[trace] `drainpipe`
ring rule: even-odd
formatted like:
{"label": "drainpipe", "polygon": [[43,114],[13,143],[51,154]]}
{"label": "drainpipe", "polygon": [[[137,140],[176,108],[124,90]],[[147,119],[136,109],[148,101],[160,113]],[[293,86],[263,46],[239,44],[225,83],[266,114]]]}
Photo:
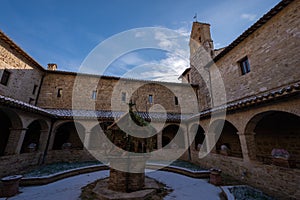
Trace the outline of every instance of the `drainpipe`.
{"label": "drainpipe", "polygon": [[45,163],[45,161],[49,147],[51,135],[52,134],[54,122],[57,120],[55,119],[51,119],[51,123],[49,133],[48,135],[46,147],[43,155],[41,165]]}
{"label": "drainpipe", "polygon": [[42,76],[39,87],[35,102],[35,106],[37,106],[38,101],[41,89],[44,79],[45,75],[42,75]]}
{"label": "drainpipe", "polygon": [[209,85],[211,97],[211,105],[212,103],[211,108],[215,107],[214,106],[214,99],[212,91],[211,75],[210,70],[210,66],[203,68],[208,72],[209,78]]}

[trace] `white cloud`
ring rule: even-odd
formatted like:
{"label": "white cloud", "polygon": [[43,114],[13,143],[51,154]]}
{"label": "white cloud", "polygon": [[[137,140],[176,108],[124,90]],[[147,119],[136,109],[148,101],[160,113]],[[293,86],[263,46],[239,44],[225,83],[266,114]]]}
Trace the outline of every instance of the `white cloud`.
{"label": "white cloud", "polygon": [[127,54],[117,59],[111,66],[112,67],[109,71],[110,75],[114,75],[124,77],[136,79],[142,79],[159,81],[174,82],[179,82],[178,78],[183,71],[189,66],[189,30],[186,28],[180,28],[176,30],[172,30],[163,28],[159,28],[157,29],[151,29],[150,31],[144,30],[138,30],[134,33],[134,37],[143,39],[144,38],[148,39],[151,43],[154,48],[163,52],[163,56],[155,57],[148,57],[142,53],[144,52],[138,50]]}
{"label": "white cloud", "polygon": [[142,37],[146,35],[146,33],[142,31],[137,31],[135,35],[135,37],[140,38],[138,37]]}
{"label": "white cloud", "polygon": [[257,15],[255,14],[249,14],[245,13],[240,16],[242,17],[240,18],[245,19],[249,21],[255,21],[257,17]]}
{"label": "white cloud", "polygon": [[215,49],[218,49],[224,47],[221,43],[215,43],[214,45]]}

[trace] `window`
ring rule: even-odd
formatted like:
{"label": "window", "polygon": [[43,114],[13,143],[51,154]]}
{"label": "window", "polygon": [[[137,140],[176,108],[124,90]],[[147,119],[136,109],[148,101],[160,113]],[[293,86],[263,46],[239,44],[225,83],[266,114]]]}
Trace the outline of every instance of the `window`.
{"label": "window", "polygon": [[2,84],[6,86],[8,84],[9,78],[11,73],[7,70],[5,69],[3,72],[1,79],[1,84]]}
{"label": "window", "polygon": [[247,57],[244,58],[239,61],[239,64],[241,69],[242,75],[244,75],[250,72],[250,66],[249,61]]}
{"label": "window", "polygon": [[34,85],[32,93],[34,95],[36,92],[38,85]]}
{"label": "window", "polygon": [[153,95],[149,95],[148,97],[148,101],[151,105],[153,102]]}
{"label": "window", "polygon": [[93,90],[92,93],[92,99],[95,100],[97,99],[97,90]]}
{"label": "window", "polygon": [[190,77],[188,73],[187,75],[187,80],[189,84],[190,82]]}
{"label": "window", "polygon": [[178,97],[176,95],[174,98],[175,105],[178,105]]}
{"label": "window", "polygon": [[57,93],[57,97],[62,97],[62,88],[59,88]]}
{"label": "window", "polygon": [[121,99],[122,102],[126,102],[126,93],[124,92],[122,92]]}

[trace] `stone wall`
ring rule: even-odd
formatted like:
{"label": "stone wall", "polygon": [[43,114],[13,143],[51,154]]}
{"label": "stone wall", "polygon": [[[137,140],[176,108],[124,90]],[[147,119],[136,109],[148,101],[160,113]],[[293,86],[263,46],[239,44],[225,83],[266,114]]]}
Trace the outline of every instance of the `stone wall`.
{"label": "stone wall", "polygon": [[[27,103],[35,104],[37,97],[39,88],[43,74],[42,68],[29,60],[22,55],[18,52],[12,47],[4,41],[5,40],[0,39],[0,80],[5,69],[10,72],[10,76],[7,85],[0,84],[0,94],[9,97],[23,101]],[[33,94],[33,89],[35,91]]]}
{"label": "stone wall", "polygon": [[79,162],[92,161],[96,161],[96,159],[86,150],[77,150],[70,149],[66,150],[49,150],[47,153],[45,163],[47,164],[59,162]]}
{"label": "stone wall", "polygon": [[7,175],[20,174],[31,167],[36,166],[38,165],[42,158],[42,153],[40,152],[35,152],[33,153],[26,153],[17,155],[3,156],[0,157],[0,177],[7,176]]}
{"label": "stone wall", "polygon": [[[104,77],[100,78],[96,76],[85,75],[76,77],[75,73],[48,72],[44,80],[39,99],[38,106],[45,108],[49,108],[72,109],[72,99],[74,99],[73,105],[75,109],[84,109],[91,110],[95,109],[100,110],[107,110],[124,111],[128,109],[128,104],[131,99],[136,103],[138,111],[149,111],[154,104],[160,104],[167,112],[184,113],[193,113],[198,111],[197,106],[197,99],[195,95],[194,90],[190,85],[186,84],[167,83],[146,81],[138,81],[125,79],[123,80],[111,77]],[[92,91],[96,91],[97,95],[96,100],[92,98]],[[158,109],[152,108],[152,111],[162,112],[161,107],[155,107]],[[149,103],[149,95],[152,95],[153,103]],[[57,96],[59,89],[62,89],[61,97]],[[122,93],[125,93],[125,101],[122,101]],[[175,95],[178,99],[178,105],[175,104]]]}
{"label": "stone wall", "polygon": [[[214,167],[220,168],[224,173],[229,174],[234,177],[247,184],[249,184],[260,189],[270,195],[276,197],[280,199],[299,199],[300,197],[299,185],[298,184],[300,177],[300,169],[283,168],[278,166],[270,165],[264,165],[260,163],[252,162],[243,162],[243,159],[230,157],[211,153],[203,159],[199,159],[196,152],[191,155],[193,155],[192,162],[205,168],[209,168]],[[246,174],[243,177],[243,171]]]}

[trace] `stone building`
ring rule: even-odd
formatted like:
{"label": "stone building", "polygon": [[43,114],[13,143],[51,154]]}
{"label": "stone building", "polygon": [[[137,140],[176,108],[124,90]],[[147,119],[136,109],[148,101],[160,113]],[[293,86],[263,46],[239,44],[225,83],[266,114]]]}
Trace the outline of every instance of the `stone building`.
{"label": "stone building", "polygon": [[[299,45],[300,1],[282,1],[220,52],[212,53],[211,38],[200,32],[208,30],[200,28],[209,25],[194,22],[191,34],[190,49],[191,47],[190,63],[191,67],[182,76],[191,83],[198,85],[200,104],[200,121],[189,119],[189,131],[197,130],[196,143],[202,143],[204,137],[206,144],[216,144],[209,155],[204,158],[199,159],[198,151],[192,148],[192,161],[202,166],[220,168],[225,172],[233,175],[248,183],[280,198],[300,199],[299,182],[300,174],[299,167],[300,153],[299,149],[300,143],[300,102],[299,95],[300,85],[299,56],[300,50]],[[285,167],[275,166],[271,156],[272,149],[286,149],[291,155],[291,162]],[[199,47],[208,44],[205,48],[212,57],[212,62],[203,62],[203,48]],[[220,147],[224,144],[230,148],[230,152],[225,155]],[[224,84],[224,91],[217,87],[220,76]],[[219,116],[218,112],[226,109],[226,118]],[[208,72],[209,76],[200,76],[202,69]],[[216,137],[214,133],[220,131],[220,138]],[[222,101],[221,97],[227,97]],[[223,125],[223,129],[217,129]]]}
{"label": "stone building", "polygon": [[[101,76],[60,71],[55,64],[49,64],[47,71],[3,33],[0,34],[0,177],[18,172],[35,165],[63,161],[85,161],[95,159],[91,153],[95,145],[94,141],[102,141],[107,127],[126,113],[130,101],[134,102],[139,115],[153,124],[157,131],[153,139],[156,150],[164,147],[169,150],[166,155],[175,150],[171,147],[175,144],[186,152],[180,157],[207,168],[217,167],[243,181],[279,198],[299,199],[300,157],[300,102],[299,98],[300,84],[299,60],[298,56],[300,52],[299,37],[300,2],[296,0],[283,0],[225,48],[215,50],[213,44],[209,24],[194,22],[191,33],[190,44],[190,66],[181,76],[184,83],[167,83],[141,80],[121,79],[117,77]],[[286,149],[292,157],[283,167],[275,165],[271,155],[272,149]],[[202,153],[209,153],[204,158]],[[221,79],[222,85],[218,85]]]}
{"label": "stone building", "polygon": [[[101,76],[71,72],[58,71],[56,64],[49,64],[47,70],[41,66],[2,32],[0,32],[1,71],[0,98],[1,135],[0,156],[0,176],[15,173],[28,167],[43,163],[50,163],[62,161],[79,161],[96,160],[91,154],[91,149],[102,145],[103,137],[107,135],[102,135],[108,126],[128,112],[128,103],[133,102],[140,116],[151,122],[152,126],[158,129],[154,139],[156,149],[171,146],[171,141],[174,137],[178,137],[177,143],[183,147],[187,146],[184,133],[185,127],[181,127],[180,122],[187,116],[199,112],[195,94],[195,88],[189,84],[172,83],[127,79],[117,77]],[[14,165],[14,168],[8,168],[9,165]],[[95,141],[100,140],[98,145]],[[195,99],[194,103],[191,99]]]}

